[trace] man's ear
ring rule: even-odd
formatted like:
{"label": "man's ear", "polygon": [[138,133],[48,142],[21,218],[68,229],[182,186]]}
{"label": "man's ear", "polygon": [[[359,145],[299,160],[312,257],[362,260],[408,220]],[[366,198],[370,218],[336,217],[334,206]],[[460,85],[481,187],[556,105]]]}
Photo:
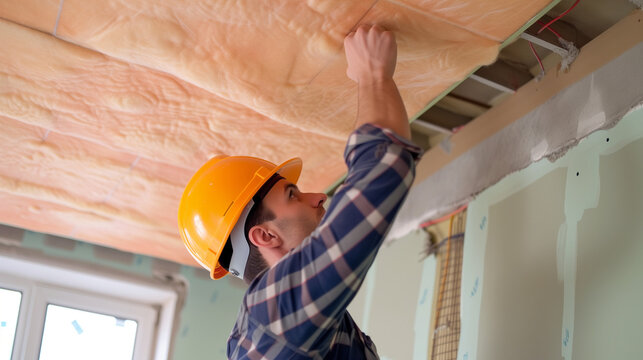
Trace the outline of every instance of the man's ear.
{"label": "man's ear", "polygon": [[259,248],[265,247],[270,248],[279,246],[281,243],[280,237],[267,226],[264,224],[260,224],[254,226],[249,230],[248,237],[252,244]]}

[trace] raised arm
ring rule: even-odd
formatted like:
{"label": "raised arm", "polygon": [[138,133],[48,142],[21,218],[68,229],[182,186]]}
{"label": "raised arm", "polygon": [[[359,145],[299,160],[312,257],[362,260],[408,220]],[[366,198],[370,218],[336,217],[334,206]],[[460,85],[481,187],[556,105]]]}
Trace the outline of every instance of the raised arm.
{"label": "raised arm", "polygon": [[348,77],[358,83],[358,114],[355,129],[359,128],[362,124],[369,123],[392,130],[397,134],[410,140],[410,131],[408,117],[401,97],[393,78],[397,57],[397,47],[393,33],[386,31],[377,25],[373,26],[363,25],[346,37],[344,43],[348,65],[347,72]]}
{"label": "raised arm", "polygon": [[415,161],[422,151],[407,140],[410,131],[402,101],[392,78],[395,65],[395,42],[392,34],[375,27],[360,27],[346,42],[349,61],[348,75],[359,83],[359,114],[356,129],[349,137],[344,155],[349,170],[345,181],[336,191],[320,224],[302,243],[269,269],[265,274],[251,284],[244,303],[249,313],[249,319],[273,338],[292,346],[294,351],[302,351],[311,357],[325,356],[321,349],[329,350],[333,341],[341,341],[333,337],[347,307],[358,291],[413,181]]}

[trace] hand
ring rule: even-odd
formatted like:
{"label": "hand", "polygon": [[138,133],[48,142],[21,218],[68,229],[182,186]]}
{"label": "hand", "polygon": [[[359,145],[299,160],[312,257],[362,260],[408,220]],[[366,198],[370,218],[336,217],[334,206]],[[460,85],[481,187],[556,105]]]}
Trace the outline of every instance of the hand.
{"label": "hand", "polygon": [[360,83],[370,83],[384,80],[391,79],[395,70],[397,55],[397,46],[393,33],[385,30],[378,26],[360,25],[355,32],[348,34],[344,41],[344,46],[348,64],[347,72],[347,76],[354,81]]}

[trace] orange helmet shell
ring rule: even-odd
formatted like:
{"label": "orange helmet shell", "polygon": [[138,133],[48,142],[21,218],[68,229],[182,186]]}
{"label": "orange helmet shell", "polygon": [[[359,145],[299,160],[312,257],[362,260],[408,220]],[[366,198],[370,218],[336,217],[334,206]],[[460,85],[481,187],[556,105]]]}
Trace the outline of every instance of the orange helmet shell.
{"label": "orange helmet shell", "polygon": [[187,249],[197,262],[210,271],[211,279],[220,279],[229,273],[217,262],[226,243],[243,210],[257,192],[272,175],[278,173],[292,183],[296,183],[301,172],[303,162],[298,158],[293,158],[278,166],[268,161],[252,157],[219,155],[206,162],[193,176],[187,185],[180,201],[178,213],[178,223],[182,239]]}

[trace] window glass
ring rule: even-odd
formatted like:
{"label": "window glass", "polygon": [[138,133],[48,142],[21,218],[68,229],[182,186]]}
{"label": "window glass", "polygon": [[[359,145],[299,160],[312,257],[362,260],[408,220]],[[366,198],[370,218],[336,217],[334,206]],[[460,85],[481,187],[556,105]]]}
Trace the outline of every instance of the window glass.
{"label": "window glass", "polygon": [[10,360],[12,355],[18,317],[22,295],[19,291],[16,291],[0,288],[0,360]]}
{"label": "window glass", "polygon": [[60,359],[71,360],[101,359],[110,360],[131,360],[133,356],[137,325],[136,321],[56,305],[48,304],[39,360],[56,360]]}

